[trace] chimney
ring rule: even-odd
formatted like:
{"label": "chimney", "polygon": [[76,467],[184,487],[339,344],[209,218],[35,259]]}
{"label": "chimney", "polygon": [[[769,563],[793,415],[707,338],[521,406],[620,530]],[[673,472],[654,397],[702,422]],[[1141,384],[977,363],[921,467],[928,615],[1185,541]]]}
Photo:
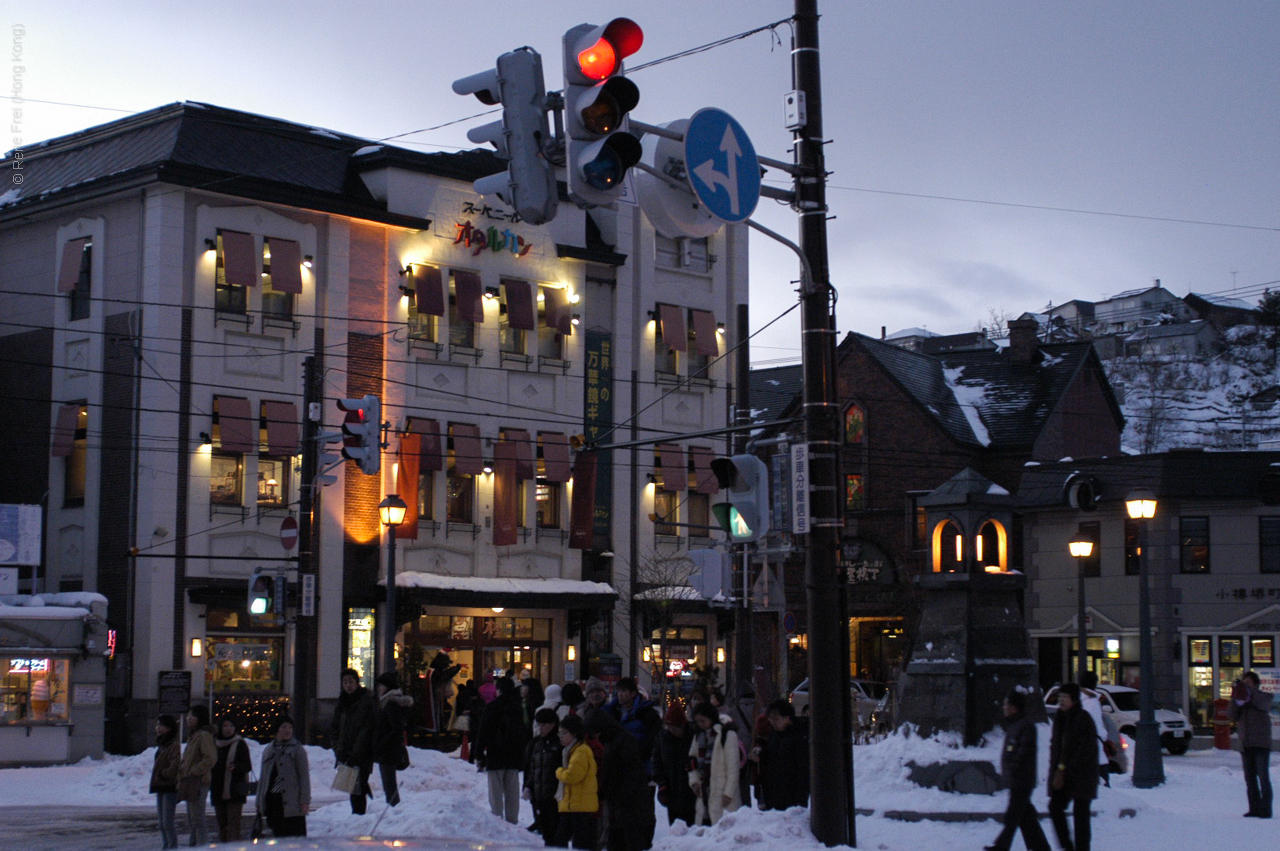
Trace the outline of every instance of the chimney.
{"label": "chimney", "polygon": [[1039,342],[1037,334],[1039,327],[1038,321],[1034,319],[1013,319],[1008,322],[1009,338],[1009,345],[1008,354],[1016,363],[1028,363],[1032,362],[1038,350]]}

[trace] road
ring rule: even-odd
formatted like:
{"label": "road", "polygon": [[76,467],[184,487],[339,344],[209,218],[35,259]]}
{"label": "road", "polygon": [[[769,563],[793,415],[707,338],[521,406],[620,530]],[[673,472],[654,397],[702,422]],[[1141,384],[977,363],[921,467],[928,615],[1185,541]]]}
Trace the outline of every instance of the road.
{"label": "road", "polygon": [[[0,807],[0,823],[5,824],[3,847],[25,851],[116,851],[159,848],[159,837],[156,812],[153,808],[91,807],[63,807],[50,805],[35,811],[29,807]],[[178,821],[180,826],[184,820],[180,812]]]}

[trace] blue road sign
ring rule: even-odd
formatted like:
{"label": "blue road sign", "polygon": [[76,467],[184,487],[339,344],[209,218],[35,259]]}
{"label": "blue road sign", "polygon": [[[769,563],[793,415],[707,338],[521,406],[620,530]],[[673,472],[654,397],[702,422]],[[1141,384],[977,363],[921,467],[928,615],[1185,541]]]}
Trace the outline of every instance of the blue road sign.
{"label": "blue road sign", "polygon": [[693,115],[685,132],[684,148],[690,183],[698,199],[712,216],[726,222],[742,222],[753,213],[759,199],[761,182],[759,165],[755,149],[742,126],[724,111],[714,108],[703,108]]}

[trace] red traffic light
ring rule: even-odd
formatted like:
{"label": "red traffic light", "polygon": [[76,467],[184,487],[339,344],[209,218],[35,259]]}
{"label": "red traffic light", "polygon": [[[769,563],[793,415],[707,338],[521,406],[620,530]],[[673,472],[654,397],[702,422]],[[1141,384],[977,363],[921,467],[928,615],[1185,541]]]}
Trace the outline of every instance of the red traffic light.
{"label": "red traffic light", "polygon": [[635,22],[627,18],[617,18],[602,27],[590,28],[586,26],[579,29],[580,34],[574,56],[579,74],[590,81],[603,81],[618,72],[622,60],[638,51],[643,43],[643,31]]}

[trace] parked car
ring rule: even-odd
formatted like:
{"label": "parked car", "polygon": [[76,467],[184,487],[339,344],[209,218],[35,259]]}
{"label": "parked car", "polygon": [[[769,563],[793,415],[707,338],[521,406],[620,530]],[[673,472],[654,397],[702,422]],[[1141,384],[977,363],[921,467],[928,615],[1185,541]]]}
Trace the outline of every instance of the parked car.
{"label": "parked car", "polygon": [[[1123,735],[1134,738],[1140,714],[1139,705],[1139,690],[1124,686],[1107,685],[1098,687],[1099,699],[1105,713],[1109,713]],[[1159,724],[1161,745],[1173,755],[1182,755],[1188,751],[1192,740],[1191,726],[1182,714],[1156,706],[1155,719]],[[1057,686],[1048,691],[1045,698],[1046,710],[1051,715],[1057,711]]]}
{"label": "parked car", "polygon": [[[888,692],[888,686],[882,683],[850,678],[850,691],[859,726],[863,728],[870,726],[871,716],[878,703]],[[809,681],[806,677],[790,694],[790,700],[797,714],[804,715],[809,702]]]}

